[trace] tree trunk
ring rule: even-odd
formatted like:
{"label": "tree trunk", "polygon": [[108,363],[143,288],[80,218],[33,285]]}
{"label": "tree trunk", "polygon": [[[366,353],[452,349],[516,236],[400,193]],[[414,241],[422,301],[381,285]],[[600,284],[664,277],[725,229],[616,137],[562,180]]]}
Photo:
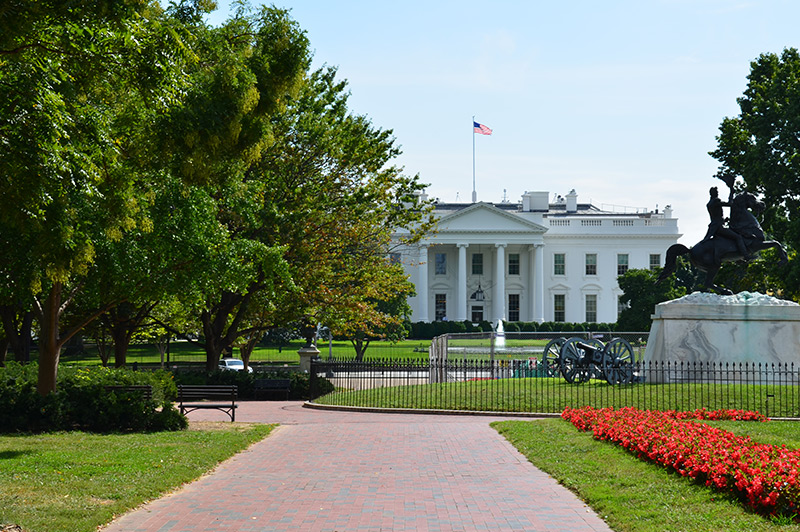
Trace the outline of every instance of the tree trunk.
{"label": "tree trunk", "polygon": [[130,303],[126,302],[121,302],[107,311],[105,322],[111,331],[111,335],[114,346],[114,353],[115,367],[119,368],[125,366],[127,361],[127,353],[134,333],[139,329],[146,318],[155,305],[155,303],[144,303],[137,307]]}
{"label": "tree trunk", "polygon": [[254,333],[248,338],[247,342],[240,347],[240,353],[246,372],[249,367],[249,361],[252,353],[256,345],[263,335],[262,333]]}
{"label": "tree trunk", "polygon": [[59,320],[60,316],[63,285],[59,283],[54,283],[45,299],[40,306],[39,323],[40,327],[39,348],[39,366],[37,391],[41,396],[45,396],[55,391],[57,386],[57,372],[61,349],[63,344],[59,334]]}
{"label": "tree trunk", "polygon": [[208,311],[204,310],[201,315],[201,320],[203,328],[203,333],[205,342],[204,347],[206,354],[206,370],[209,372],[215,371],[218,367],[219,362],[224,347],[222,344],[220,332],[216,329],[215,324],[216,320]]}
{"label": "tree trunk", "polygon": [[127,326],[127,322],[121,323],[115,323],[111,330],[114,350],[114,367],[119,368],[126,366],[126,358],[131,335]]}
{"label": "tree trunk", "polygon": [[16,344],[12,343],[12,349],[14,350],[15,360],[18,362],[25,363],[30,362],[30,354],[32,342],[32,326],[34,315],[30,309],[24,312],[21,326],[18,337],[18,341]]}
{"label": "tree trunk", "polygon": [[101,330],[97,337],[95,338],[96,348],[97,346],[99,356],[103,367],[107,367],[109,358],[108,347],[104,336],[104,332]]}
{"label": "tree trunk", "polygon": [[33,318],[33,312],[30,310],[25,310],[21,307],[14,305],[0,305],[0,315],[6,339],[8,340],[10,349],[14,354],[14,359],[19,362],[30,362],[31,331]]}
{"label": "tree trunk", "polygon": [[362,361],[366,351],[369,345],[370,341],[369,339],[351,339],[351,342],[354,347],[356,356],[355,359],[357,361]]}
{"label": "tree trunk", "polygon": [[[232,352],[233,344],[239,336],[239,328],[244,318],[253,292],[242,294],[226,292],[220,297],[220,302],[211,309],[204,310],[201,315],[201,319],[205,340],[206,362],[206,370],[210,372],[217,369],[222,353]],[[231,314],[233,317],[228,325]]]}
{"label": "tree trunk", "polygon": [[5,364],[7,356],[8,348],[10,343],[7,337],[3,336],[0,339],[0,367],[5,367]]}

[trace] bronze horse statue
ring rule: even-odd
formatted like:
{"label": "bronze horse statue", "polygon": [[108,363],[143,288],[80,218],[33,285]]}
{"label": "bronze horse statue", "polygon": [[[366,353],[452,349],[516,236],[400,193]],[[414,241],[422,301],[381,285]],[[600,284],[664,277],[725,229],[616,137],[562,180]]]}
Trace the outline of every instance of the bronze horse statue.
{"label": "bronze horse statue", "polygon": [[[691,264],[696,268],[707,273],[703,289],[731,295],[729,290],[715,285],[714,280],[723,263],[749,259],[740,253],[734,240],[717,236],[702,241],[690,248],[678,243],[668,248],[664,267],[656,282],[661,282],[676,270],[676,260],[678,256],[688,254]],[[749,193],[742,193],[734,198],[731,204],[729,228],[743,237],[748,254],[752,255],[765,249],[776,248],[780,255],[780,263],[784,264],[788,259],[785,249],[778,241],[766,240],[762,228],[752,212],[761,213],[765,205]]]}

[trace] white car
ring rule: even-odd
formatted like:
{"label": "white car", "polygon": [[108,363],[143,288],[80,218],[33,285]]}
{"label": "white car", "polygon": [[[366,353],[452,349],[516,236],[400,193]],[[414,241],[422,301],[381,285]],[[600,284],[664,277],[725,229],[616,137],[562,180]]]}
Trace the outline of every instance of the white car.
{"label": "white car", "polygon": [[[219,370],[244,371],[244,364],[242,360],[233,358],[222,358],[219,363]],[[248,372],[251,373],[253,372],[253,368],[248,366]]]}

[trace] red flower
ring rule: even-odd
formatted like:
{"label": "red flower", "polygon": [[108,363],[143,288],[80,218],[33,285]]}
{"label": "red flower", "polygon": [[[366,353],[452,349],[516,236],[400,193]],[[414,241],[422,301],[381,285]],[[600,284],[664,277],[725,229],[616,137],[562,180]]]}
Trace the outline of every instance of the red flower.
{"label": "red flower", "polygon": [[794,513],[800,504],[800,491],[797,478],[800,473],[800,451],[756,443],[751,440],[694,420],[700,419],[767,420],[764,416],[756,412],[733,410],[678,412],[641,411],[632,407],[615,410],[611,408],[599,409],[585,407],[578,409],[566,408],[561,416],[575,425],[579,430],[592,431],[594,438],[613,442],[644,458],[673,469],[681,475],[690,477],[711,487],[733,491],[743,497],[751,508],[762,513],[773,514],[777,512]]}

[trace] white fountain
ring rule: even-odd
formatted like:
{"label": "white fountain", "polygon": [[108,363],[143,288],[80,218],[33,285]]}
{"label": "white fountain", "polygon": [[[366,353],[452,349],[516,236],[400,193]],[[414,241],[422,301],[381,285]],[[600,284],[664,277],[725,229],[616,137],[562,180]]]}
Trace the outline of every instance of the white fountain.
{"label": "white fountain", "polygon": [[504,332],[503,323],[499,318],[495,330],[495,341],[494,346],[496,350],[505,348],[505,336]]}

